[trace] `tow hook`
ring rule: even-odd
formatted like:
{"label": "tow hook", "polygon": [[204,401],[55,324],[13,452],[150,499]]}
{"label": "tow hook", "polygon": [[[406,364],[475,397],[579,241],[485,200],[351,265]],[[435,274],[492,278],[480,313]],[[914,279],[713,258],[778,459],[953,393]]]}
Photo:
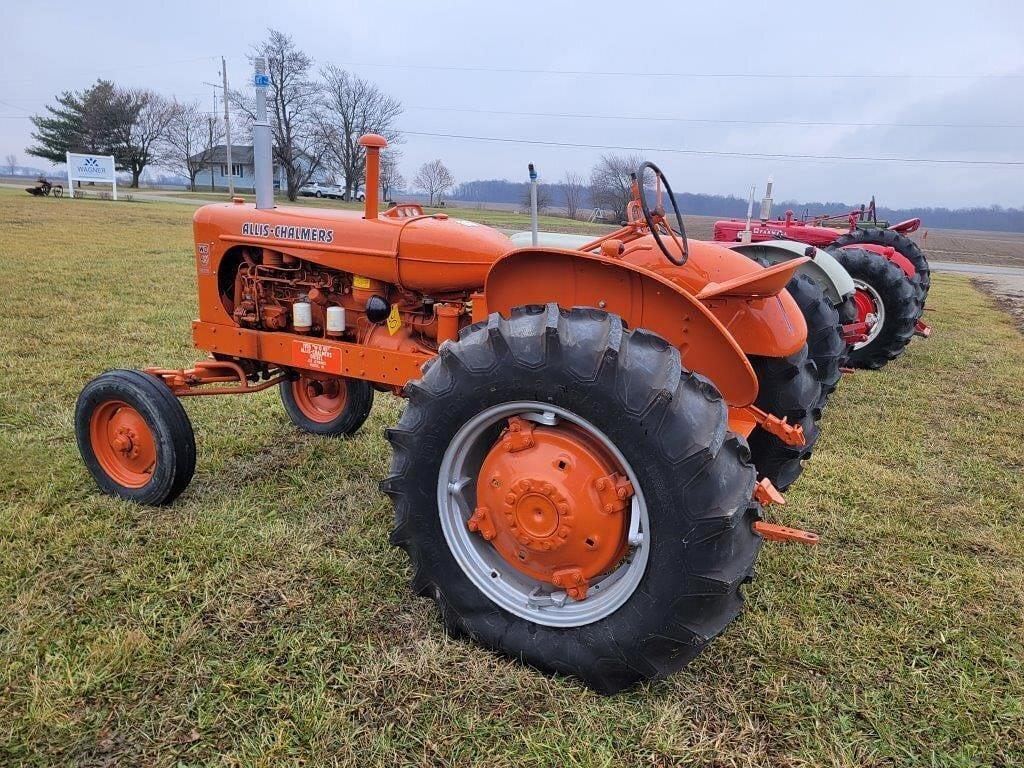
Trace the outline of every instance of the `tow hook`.
{"label": "tow hook", "polygon": [[753,526],[754,531],[758,533],[767,541],[788,542],[795,542],[810,546],[818,545],[820,539],[819,535],[811,532],[761,521],[756,521]]}
{"label": "tow hook", "polygon": [[[818,544],[820,539],[818,534],[798,529],[770,523],[759,519],[753,525],[753,530],[759,534],[767,541],[788,542],[796,542],[811,546]],[[768,478],[764,478],[755,486],[753,498],[765,507],[771,505],[785,505],[785,499]]]}

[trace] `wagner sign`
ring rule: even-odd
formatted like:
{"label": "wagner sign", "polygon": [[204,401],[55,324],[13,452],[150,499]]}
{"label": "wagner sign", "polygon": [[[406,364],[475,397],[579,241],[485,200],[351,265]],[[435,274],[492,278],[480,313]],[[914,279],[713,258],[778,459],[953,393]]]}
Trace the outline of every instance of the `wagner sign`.
{"label": "wagner sign", "polygon": [[115,161],[113,156],[104,156],[87,154],[67,153],[67,170],[70,196],[74,197],[74,181],[108,183],[112,185],[113,200],[117,200],[117,194],[115,168]]}

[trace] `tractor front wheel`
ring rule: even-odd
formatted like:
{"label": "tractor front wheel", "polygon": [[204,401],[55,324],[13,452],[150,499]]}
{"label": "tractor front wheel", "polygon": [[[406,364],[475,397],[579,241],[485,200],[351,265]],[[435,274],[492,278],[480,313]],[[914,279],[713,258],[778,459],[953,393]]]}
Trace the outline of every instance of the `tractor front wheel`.
{"label": "tractor front wheel", "polygon": [[147,505],[161,505],[173,501],[187,486],[195,470],[196,452],[194,436],[190,421],[180,402],[159,378],[134,370],[111,370],[91,380],[80,394],[76,404],[75,425],[77,443],[84,462],[99,486],[106,493]]}
{"label": "tractor front wheel", "polygon": [[917,287],[899,267],[877,253],[858,249],[846,248],[833,251],[833,254],[850,275],[855,285],[854,303],[857,309],[859,321],[874,321],[866,340],[853,345],[848,358],[851,365],[858,368],[879,369],[902,354],[913,336],[920,309],[917,298]]}
{"label": "tractor front wheel", "polygon": [[618,317],[596,309],[563,310],[553,305],[518,308],[505,320],[496,314],[469,329],[427,364],[423,378],[406,385],[409,401],[397,427],[387,432],[394,451],[390,475],[381,485],[394,502],[396,523],[391,539],[411,559],[413,591],[436,601],[447,629],[544,670],[575,676],[603,693],[612,693],[645,679],[664,677],[690,661],[741,612],[741,586],[750,579],[762,539],[751,529],[760,509],[751,499],[756,475],[744,439],[728,431],[726,405],[712,382],[681,367],[678,350],[645,330],[626,330]]}
{"label": "tractor front wheel", "polygon": [[373,404],[374,390],[368,381],[338,377],[316,379],[301,376],[293,380],[282,382],[279,386],[281,398],[286,412],[292,423],[303,431],[326,436],[345,436],[353,434],[361,427],[368,417]]}

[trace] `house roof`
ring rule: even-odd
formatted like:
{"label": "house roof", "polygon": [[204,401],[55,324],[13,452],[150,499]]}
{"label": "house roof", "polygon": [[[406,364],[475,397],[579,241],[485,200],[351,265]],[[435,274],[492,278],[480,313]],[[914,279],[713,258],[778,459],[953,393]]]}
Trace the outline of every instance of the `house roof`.
{"label": "house roof", "polygon": [[[199,162],[215,164],[223,164],[227,162],[227,149],[225,144],[218,144],[213,147],[209,157],[207,151],[199,152],[188,159],[193,162]],[[254,165],[254,154],[253,145],[232,144],[232,163],[237,164]],[[310,159],[306,153],[301,153],[306,159]],[[274,165],[278,165],[275,159]]]}
{"label": "house roof", "polygon": [[[219,144],[213,147],[212,152],[205,151],[197,153],[190,158],[190,161],[197,162],[197,161],[214,163],[227,163],[227,149],[225,144]],[[253,165],[253,161],[254,153],[252,145],[246,145],[232,144],[232,162],[238,164],[249,165]]]}

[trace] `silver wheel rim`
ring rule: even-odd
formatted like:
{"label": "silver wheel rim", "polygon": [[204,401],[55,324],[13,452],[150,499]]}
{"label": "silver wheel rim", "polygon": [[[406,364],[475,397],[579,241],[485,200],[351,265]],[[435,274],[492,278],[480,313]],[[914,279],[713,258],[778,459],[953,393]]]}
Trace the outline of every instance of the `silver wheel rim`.
{"label": "silver wheel rim", "polygon": [[870,296],[876,308],[875,319],[874,325],[869,330],[867,337],[864,341],[854,344],[852,349],[856,350],[865,347],[877,338],[881,331],[884,324],[885,316],[885,307],[880,295],[872,285],[854,277],[853,281],[856,289],[862,290]]}
{"label": "silver wheel rim", "polygon": [[[607,436],[587,420],[561,407],[533,401],[514,401],[490,407],[473,417],[454,436],[443,456],[439,476],[437,499],[441,525],[449,549],[463,571],[476,587],[498,606],[520,617],[541,625],[556,627],[576,627],[596,622],[612,614],[626,602],[639,585],[647,565],[650,550],[648,513],[641,486],[630,464]],[[523,574],[505,560],[491,544],[467,528],[467,521],[474,511],[476,494],[475,483],[480,464],[493,445],[495,425],[514,415],[546,425],[553,425],[562,419],[584,429],[615,457],[634,488],[630,511],[629,548],[626,557],[614,571],[591,581],[585,600],[574,601],[562,590]]]}

